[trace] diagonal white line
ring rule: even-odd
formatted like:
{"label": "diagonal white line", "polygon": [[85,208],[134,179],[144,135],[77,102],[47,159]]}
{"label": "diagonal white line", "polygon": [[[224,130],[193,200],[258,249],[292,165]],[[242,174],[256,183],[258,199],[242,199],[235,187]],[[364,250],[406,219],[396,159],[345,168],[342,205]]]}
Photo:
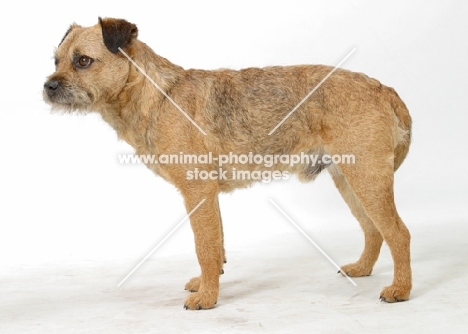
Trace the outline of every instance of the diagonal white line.
{"label": "diagonal white line", "polygon": [[196,211],[205,201],[205,199],[201,199],[203,200],[193,209],[165,236],[138,264],[117,286],[120,287],[137,269],[155,252],[172,234],[190,217],[192,213]]}
{"label": "diagonal white line", "polygon": [[302,234],[321,252],[323,256],[329,260],[338,270],[338,271],[342,274],[355,286],[357,286],[357,284],[344,272],[341,269],[321,248],[300,228],[276,203],[271,199],[270,198],[270,202],[286,217],[289,222],[295,226],[298,231]]}
{"label": "diagonal white line", "polygon": [[119,50],[140,72],[162,93],[183,115],[204,135],[208,135],[203,130],[186,112],[177,104],[175,102],[171,97],[167,95],[155,81],[147,75],[145,71],[130,58],[119,46]]}
{"label": "diagonal white line", "polygon": [[332,71],[319,82],[301,101],[282,119],[268,134],[269,135],[273,134],[298,108],[324,83],[349,57],[355,52],[356,48],[354,48],[334,67]]}

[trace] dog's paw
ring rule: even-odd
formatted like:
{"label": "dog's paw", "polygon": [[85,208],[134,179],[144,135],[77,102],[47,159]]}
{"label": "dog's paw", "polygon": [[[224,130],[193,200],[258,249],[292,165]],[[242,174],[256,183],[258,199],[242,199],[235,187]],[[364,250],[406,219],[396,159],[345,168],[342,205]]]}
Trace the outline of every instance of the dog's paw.
{"label": "dog's paw", "polygon": [[347,273],[345,274],[351,277],[357,277],[368,276],[372,273],[372,268],[367,268],[361,265],[357,262],[353,263],[342,266],[340,271],[337,272],[342,274]]}
{"label": "dog's paw", "polygon": [[388,286],[383,289],[380,295],[380,300],[385,302],[392,303],[396,302],[405,301],[409,299],[410,292],[411,288],[407,287],[391,285],[392,286]]}
{"label": "dog's paw", "polygon": [[[200,284],[200,277],[193,277],[190,281],[186,283],[185,288],[185,290],[192,292],[196,292],[199,290]],[[222,275],[224,274],[224,270],[222,269],[221,268],[220,275]]]}
{"label": "dog's paw", "polygon": [[185,290],[187,290],[191,292],[197,292],[199,289],[201,280],[200,277],[193,277],[185,286]]}
{"label": "dog's paw", "polygon": [[217,293],[210,293],[205,291],[201,291],[199,292],[195,292],[190,294],[188,298],[186,300],[184,306],[185,309],[195,310],[208,309],[213,308],[217,302]]}

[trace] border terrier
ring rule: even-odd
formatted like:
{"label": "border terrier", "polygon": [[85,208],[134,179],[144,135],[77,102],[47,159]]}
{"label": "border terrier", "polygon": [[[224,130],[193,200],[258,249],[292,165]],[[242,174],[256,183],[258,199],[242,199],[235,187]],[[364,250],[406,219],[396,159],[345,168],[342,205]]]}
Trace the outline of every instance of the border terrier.
{"label": "border terrier", "polygon": [[[207,70],[185,69],[154,53],[152,49],[137,39],[137,26],[123,19],[99,18],[99,22],[91,27],[71,25],[55,52],[55,71],[44,84],[43,99],[55,109],[70,111],[96,111],[140,155],[153,155],[189,153],[193,155],[213,155],[250,153],[262,155],[301,154],[354,154],[355,164],[320,163],[314,166],[305,162],[292,166],[278,162],[269,167],[253,164],[242,165],[236,160],[224,167],[231,171],[236,167],[253,171],[275,170],[293,173],[302,181],[312,181],[324,168],[329,172],[337,188],[364,231],[365,243],[363,252],[357,262],[341,266],[341,273],[352,277],[369,276],[378,257],[384,240],[389,246],[394,264],[393,283],[382,290],[380,300],[388,302],[407,301],[412,286],[410,262],[410,234],[397,212],[394,200],[394,174],[408,153],[411,134],[411,118],[405,105],[394,90],[361,73],[338,69],[288,118],[283,120],[331,70],[329,66],[315,65],[282,66],[259,68]],[[190,217],[201,275],[190,280],[185,287],[190,293],[183,306],[188,309],[209,309],[218,302],[219,280],[225,261],[224,241],[218,194],[250,185],[255,180],[226,178],[201,180],[187,177],[187,172],[196,168],[207,171],[218,171],[219,163],[214,159],[208,163],[193,161],[188,164],[147,164],[150,169],[177,187],[183,197],[187,212],[199,206]],[[274,132],[270,131],[284,121]]]}

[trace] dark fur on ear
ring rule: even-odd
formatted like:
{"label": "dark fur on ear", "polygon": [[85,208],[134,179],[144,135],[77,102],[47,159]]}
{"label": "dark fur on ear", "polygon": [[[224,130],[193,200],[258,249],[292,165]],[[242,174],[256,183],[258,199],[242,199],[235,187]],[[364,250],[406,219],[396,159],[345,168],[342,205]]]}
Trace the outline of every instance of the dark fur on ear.
{"label": "dark fur on ear", "polygon": [[137,37],[138,31],[136,25],[122,19],[104,18],[105,19],[99,18],[99,22],[101,26],[102,30],[103,37],[104,43],[109,50],[114,53],[118,53],[119,49],[120,48],[124,49],[125,47],[130,46]]}
{"label": "dark fur on ear", "polygon": [[72,30],[74,28],[79,26],[74,23],[71,25],[70,26],[63,37],[60,43],[59,42],[59,46],[60,46]]}

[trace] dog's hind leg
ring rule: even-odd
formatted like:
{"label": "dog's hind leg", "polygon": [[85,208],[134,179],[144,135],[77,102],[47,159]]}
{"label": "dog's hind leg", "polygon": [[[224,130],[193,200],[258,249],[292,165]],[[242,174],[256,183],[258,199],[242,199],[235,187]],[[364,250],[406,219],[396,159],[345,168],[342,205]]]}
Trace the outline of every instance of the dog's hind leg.
{"label": "dog's hind leg", "polygon": [[378,258],[383,240],[382,236],[372,221],[367,214],[342,173],[338,166],[334,165],[328,169],[338,190],[349,207],[353,215],[359,222],[363,230],[365,239],[365,244],[364,249],[358,261],[357,262],[348,264],[341,267],[341,270],[348,275],[354,277],[369,276],[371,273],[374,265]]}
{"label": "dog's hind leg", "polygon": [[[386,89],[382,86],[374,85],[373,89],[354,92],[362,98],[361,103],[351,99],[345,103],[339,100],[333,101],[347,109],[333,109],[327,114],[322,133],[325,150],[331,155],[348,155],[353,157],[352,161],[342,161],[337,166],[333,165],[329,167],[335,183],[363,228],[366,239],[363,255],[356,263],[343,267],[345,272],[360,274],[369,274],[378,256],[382,238],[389,247],[394,263],[394,275],[392,284],[382,290],[380,296],[382,301],[391,302],[408,300],[412,286],[412,276],[410,262],[410,233],[399,216],[394,201],[394,172],[404,159],[408,151],[411,121],[407,110],[393,90]],[[338,99],[339,95],[334,94],[330,99]]]}
{"label": "dog's hind leg", "polygon": [[[410,255],[410,234],[397,212],[394,201],[393,183],[394,177],[393,157],[377,151],[368,151],[363,155],[357,156],[355,165],[340,165],[340,169],[350,188],[355,195],[368,217],[380,233],[390,249],[394,264],[394,276],[392,285],[383,289],[380,296],[382,301],[391,302],[403,301],[408,299],[412,285],[411,280]],[[380,242],[374,232],[372,244],[368,246],[369,263],[373,261]],[[364,223],[369,232],[369,221],[364,219]]]}

